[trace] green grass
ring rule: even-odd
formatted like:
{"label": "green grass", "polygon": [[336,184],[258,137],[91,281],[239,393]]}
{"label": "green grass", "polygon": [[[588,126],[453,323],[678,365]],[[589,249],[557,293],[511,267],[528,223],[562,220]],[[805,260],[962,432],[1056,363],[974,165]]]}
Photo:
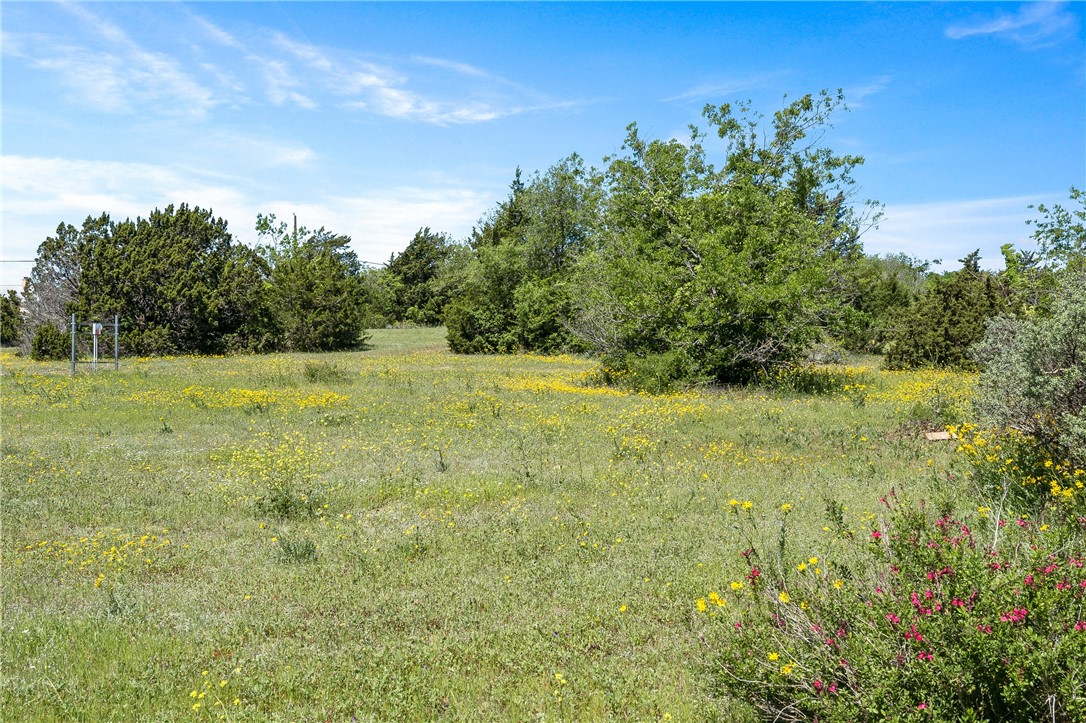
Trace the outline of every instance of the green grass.
{"label": "green grass", "polygon": [[788,501],[795,539],[817,538],[827,496],[843,501],[847,521],[875,511],[878,496],[896,484],[934,495],[950,448],[922,441],[908,418],[929,385],[955,383],[951,377],[866,373],[867,389],[820,395],[732,389],[651,398],[582,384],[594,363],[574,357],[459,357],[445,352],[443,330],[375,330],[371,351],[322,355],[124,360],[120,369],[66,376],[66,364],[37,364],[11,357],[3,359],[2,630],[4,720],[244,720],[619,719],[732,720],[750,713],[734,701],[713,699],[706,674],[713,636],[693,602],[741,575],[740,542],[728,514],[730,499],[742,500],[769,515]]}

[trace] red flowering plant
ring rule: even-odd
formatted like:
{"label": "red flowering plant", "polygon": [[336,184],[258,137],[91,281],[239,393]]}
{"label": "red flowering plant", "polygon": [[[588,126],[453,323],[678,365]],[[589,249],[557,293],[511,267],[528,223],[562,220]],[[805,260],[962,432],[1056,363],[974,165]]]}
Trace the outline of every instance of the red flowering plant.
{"label": "red flowering plant", "polygon": [[1086,522],[1058,516],[1055,530],[1041,520],[999,518],[983,508],[970,515],[955,515],[892,492],[880,501],[881,514],[869,517],[863,535],[832,528],[824,549],[834,549],[832,561],[816,555],[793,553],[787,541],[787,511],[775,521],[780,525],[777,544],[762,550],[754,543],[765,520],[733,508],[748,539],[742,558],[748,570],[746,584],[732,583],[732,601],[706,624],[725,623],[724,648],[712,665],[719,694],[746,701],[770,720],[1086,720]]}

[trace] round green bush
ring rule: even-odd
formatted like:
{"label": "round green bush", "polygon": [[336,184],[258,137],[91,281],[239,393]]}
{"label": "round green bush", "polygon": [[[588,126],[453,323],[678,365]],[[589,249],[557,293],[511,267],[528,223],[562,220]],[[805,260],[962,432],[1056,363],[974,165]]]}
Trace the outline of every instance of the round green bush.
{"label": "round green bush", "polygon": [[68,358],[71,350],[69,338],[52,322],[46,322],[37,328],[31,343],[31,357],[35,360],[62,360]]}

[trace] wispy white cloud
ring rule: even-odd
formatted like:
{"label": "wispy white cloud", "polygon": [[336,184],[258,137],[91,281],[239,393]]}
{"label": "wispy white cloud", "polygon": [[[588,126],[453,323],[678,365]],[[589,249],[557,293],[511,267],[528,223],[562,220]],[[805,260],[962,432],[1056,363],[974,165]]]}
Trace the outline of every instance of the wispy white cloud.
{"label": "wispy white cloud", "polygon": [[249,55],[250,60],[257,63],[263,76],[268,99],[273,105],[281,106],[288,104],[292,104],[307,110],[317,109],[317,103],[313,99],[296,89],[303,87],[302,81],[297,78],[287,63],[277,60],[270,60]]}
{"label": "wispy white cloud", "polygon": [[[209,209],[229,222],[231,231],[238,240],[251,243],[256,240],[253,224],[258,213],[275,212],[281,219],[297,213],[299,222],[311,227],[321,226],[352,237],[354,249],[363,260],[383,262],[393,253],[402,251],[419,227],[427,225],[462,239],[494,200],[493,195],[451,178],[436,179],[433,185],[363,189],[318,199],[268,200],[261,189],[245,185],[244,179],[226,177],[196,168],[169,167],[143,163],[103,162],[79,159],[45,158],[9,155],[0,159],[5,171],[0,181],[5,211],[1,220],[4,258],[33,258],[38,245],[63,222],[79,225],[86,216],[109,212],[114,219],[147,215],[151,210],[182,202]],[[0,285],[15,286],[30,269],[6,264],[0,270]]]}
{"label": "wispy white cloud", "polygon": [[866,252],[880,254],[901,252],[924,259],[942,259],[944,268],[955,268],[957,260],[980,248],[983,265],[989,268],[1002,268],[1002,257],[999,250],[1004,243],[1012,243],[1021,248],[1032,248],[1031,229],[1024,223],[1036,214],[1027,206],[1059,200],[1059,194],[1052,194],[910,204],[888,204],[878,229],[869,231],[863,239]]}
{"label": "wispy white cloud", "polygon": [[789,71],[773,71],[700,84],[676,95],[662,99],[663,102],[688,101],[709,102],[720,99],[729,100],[736,94],[775,85],[783,78],[789,75]]}
{"label": "wispy white cloud", "polygon": [[194,13],[189,13],[191,18],[203,31],[210,39],[223,46],[240,50],[245,51],[246,49],[243,43],[233,35],[205,18]]}
{"label": "wispy white cloud", "polygon": [[109,20],[93,6],[62,3],[59,7],[79,24],[79,33],[45,31],[34,34],[3,34],[3,53],[41,70],[57,74],[80,106],[108,113],[206,120],[216,107],[246,105],[256,101],[276,106],[310,110],[334,108],[432,125],[458,125],[480,123],[516,115],[575,106],[483,69],[456,60],[422,55],[376,60],[354,50],[316,45],[263,27],[250,31],[264,38],[259,44],[184,8],[179,23],[187,24],[186,42],[172,50],[143,48],[123,24]]}
{"label": "wispy white cloud", "polygon": [[307,169],[320,159],[318,154],[305,143],[286,141],[266,135],[222,130],[210,130],[189,143],[194,158],[218,159],[220,163],[205,162],[203,168],[215,166],[245,170],[250,173],[258,173],[263,169],[286,168]]}
{"label": "wispy white cloud", "polygon": [[[241,193],[225,183],[215,183],[174,168],[151,164],[57,158],[44,158],[7,155],[2,158],[5,171],[2,180],[5,207],[26,216],[49,216],[54,227],[60,218],[75,223],[89,214],[99,214],[105,211],[119,217],[145,215],[155,207],[182,202],[214,208],[220,213],[220,206],[235,207],[241,198]],[[34,245],[43,240],[43,236],[34,241]]]}
{"label": "wispy white cloud", "polygon": [[269,203],[267,209],[281,218],[289,218],[290,213],[296,213],[301,224],[304,220],[308,226],[323,225],[333,231],[351,236],[352,246],[361,259],[382,264],[393,254],[403,250],[420,227],[428,226],[435,230],[451,233],[454,238],[464,238],[486,209],[493,204],[494,199],[484,192],[456,185],[436,187],[404,186],[329,198],[321,201],[301,204],[283,201]]}
{"label": "wispy white cloud", "polygon": [[866,98],[881,92],[885,90],[891,83],[892,77],[888,75],[880,75],[867,84],[858,86],[848,87],[844,89],[845,99],[850,107],[856,108],[861,106]]}
{"label": "wispy white cloud", "polygon": [[[341,107],[398,119],[440,125],[452,125],[485,122],[546,107],[554,108],[537,93],[475,67],[455,61],[415,56],[410,62],[449,72],[460,77],[486,81],[482,86],[459,86],[447,90],[442,97],[409,87],[415,79],[402,70],[293,40],[278,32],[273,37],[273,43],[315,75],[311,76],[327,93],[343,98]],[[509,94],[509,88],[515,88],[516,92]]]}
{"label": "wispy white cloud", "polygon": [[95,29],[106,40],[121,51],[122,73],[126,93],[147,99],[181,115],[194,115],[202,117],[216,103],[212,93],[184,71],[178,61],[162,53],[147,51],[127,35],[120,27],[99,18],[81,6],[65,4],[65,8],[76,15],[89,26]]}
{"label": "wispy white cloud", "polygon": [[82,6],[63,3],[62,8],[75,16],[82,26],[93,31],[84,37],[62,36],[38,33],[24,35],[5,33],[4,54],[23,60],[33,67],[56,73],[81,105],[107,113],[129,113],[137,110],[172,116],[200,119],[217,103],[213,93],[186,72],[178,61],[162,53],[147,51],[132,39],[118,26],[103,20]]}
{"label": "wispy white cloud", "polygon": [[994,36],[1003,37],[1028,47],[1046,47],[1071,37],[1078,28],[1079,18],[1062,2],[1029,2],[1024,4],[1013,14],[1001,13],[969,23],[953,25],[945,30],[946,37],[960,39],[977,36]]}
{"label": "wispy white cloud", "polygon": [[428,56],[416,55],[411,57],[412,62],[423,65],[428,65],[453,71],[462,75],[489,78],[493,78],[497,77],[487,71],[468,64],[456,61]]}
{"label": "wispy white cloud", "polygon": [[[215,214],[231,220],[249,218],[250,207],[243,195],[233,184],[153,164],[92,161],[76,159],[46,158],[5,155],[1,160],[4,170],[0,183],[4,201],[2,221],[3,253],[5,258],[33,259],[38,245],[55,232],[58,223],[65,222],[79,226],[87,216],[107,212],[116,219],[146,215],[155,208],[183,202],[215,210]],[[3,265],[0,269],[0,284],[6,287],[17,285],[30,269],[24,265]]]}

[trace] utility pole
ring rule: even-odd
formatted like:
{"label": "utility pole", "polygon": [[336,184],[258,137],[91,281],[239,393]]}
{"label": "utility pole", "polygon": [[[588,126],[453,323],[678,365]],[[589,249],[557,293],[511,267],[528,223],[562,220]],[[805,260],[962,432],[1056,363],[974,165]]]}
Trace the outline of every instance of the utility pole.
{"label": "utility pole", "polygon": [[297,220],[296,213],[293,213],[293,238],[294,246],[297,247]]}

